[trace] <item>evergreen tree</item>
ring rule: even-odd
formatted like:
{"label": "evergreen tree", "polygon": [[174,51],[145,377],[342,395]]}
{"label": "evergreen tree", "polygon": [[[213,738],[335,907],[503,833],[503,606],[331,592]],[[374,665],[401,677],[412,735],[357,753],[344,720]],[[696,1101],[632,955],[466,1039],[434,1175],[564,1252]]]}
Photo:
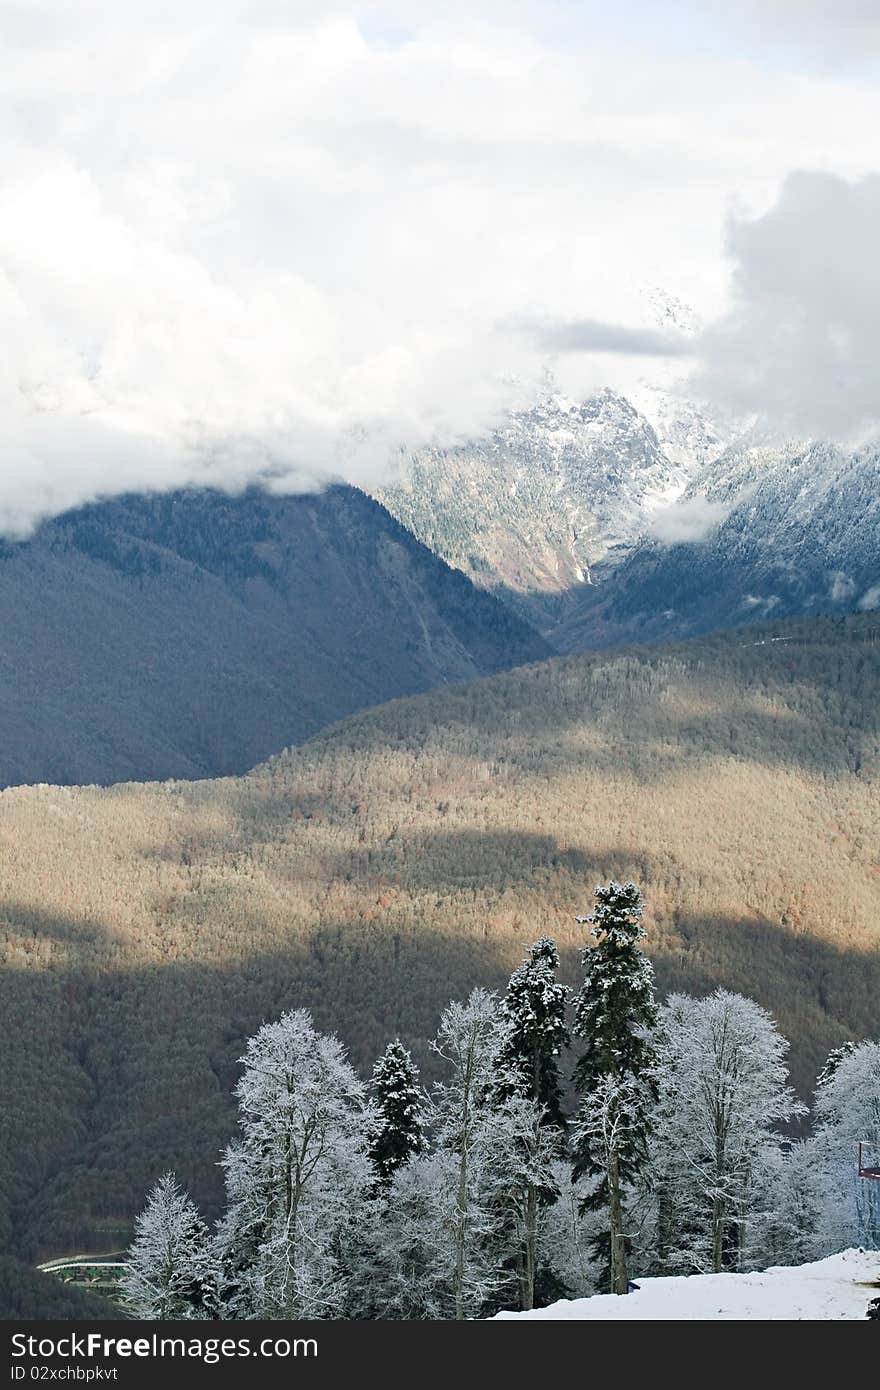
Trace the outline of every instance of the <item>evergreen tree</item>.
{"label": "evergreen tree", "polygon": [[[569,990],[555,978],[559,963],[559,955],[554,940],[545,934],[532,945],[523,964],[511,975],[502,1005],[503,1040],[498,1057],[499,1068],[531,1099],[542,1107],[546,1124],[564,1129],[566,1123],[561,1108],[562,1089],[559,1074],[559,1055],[570,1044],[570,1035],[564,1019]],[[499,1085],[504,1086],[506,1077],[502,1075]]]}
{"label": "evergreen tree", "polygon": [[524,962],[511,976],[502,1005],[502,1042],[497,1059],[498,1074],[492,1092],[502,1100],[518,1095],[532,1103],[538,1127],[555,1131],[555,1135],[528,1134],[522,1157],[523,1185],[514,1195],[513,1207],[520,1233],[515,1253],[521,1308],[527,1310],[534,1306],[537,1260],[539,1207],[556,1201],[559,1193],[554,1181],[538,1186],[533,1175],[539,1169],[550,1173],[553,1150],[560,1147],[565,1124],[561,1108],[561,1088],[558,1057],[570,1040],[565,1018],[568,989],[555,978],[560,959],[554,940],[544,935],[531,946]]}
{"label": "evergreen tree", "polygon": [[160,1320],[188,1319],[211,1316],[207,1310],[209,1277],[208,1260],[209,1237],[207,1228],[192,1200],[179,1187],[173,1173],[169,1172],[159,1179],[149,1196],[145,1207],[135,1224],[135,1238],[129,1253],[125,1277],[122,1286],[125,1301],[136,1318]]}
{"label": "evergreen tree", "polygon": [[608,1208],[608,1237],[604,1241],[612,1293],[625,1294],[628,1286],[624,1202],[625,1188],[638,1180],[647,1161],[647,1142],[651,1128],[651,1107],[657,1100],[656,1057],[650,1036],[657,1023],[653,968],[638,946],[643,935],[641,894],[635,884],[610,882],[595,889],[595,909],[586,919],[598,944],[583,951],[585,982],[576,996],[574,1031],[587,1044],[575,1070],[575,1085],[581,1099],[572,1140],[574,1178],[596,1178],[594,1191],[585,1198],[585,1208]]}
{"label": "evergreen tree", "polygon": [[397,1170],[411,1158],[424,1150],[425,1144],[418,1071],[408,1050],[396,1039],[388,1044],[383,1054],[376,1062],[372,1073],[371,1091],[375,1112],[369,1143],[369,1151],[379,1188],[387,1188]]}

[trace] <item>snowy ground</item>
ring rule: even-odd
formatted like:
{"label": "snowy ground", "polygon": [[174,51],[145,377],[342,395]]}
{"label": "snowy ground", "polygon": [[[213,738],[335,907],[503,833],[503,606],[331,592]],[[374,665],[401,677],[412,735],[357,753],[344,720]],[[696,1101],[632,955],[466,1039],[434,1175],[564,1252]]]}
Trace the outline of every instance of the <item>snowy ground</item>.
{"label": "snowy ground", "polygon": [[501,1312],[500,1319],[600,1320],[833,1320],[864,1319],[868,1304],[880,1295],[880,1253],[851,1249],[818,1262],[798,1267],[776,1267],[760,1273],[638,1279],[639,1290],[625,1297],[602,1295],[557,1303],[526,1313]]}

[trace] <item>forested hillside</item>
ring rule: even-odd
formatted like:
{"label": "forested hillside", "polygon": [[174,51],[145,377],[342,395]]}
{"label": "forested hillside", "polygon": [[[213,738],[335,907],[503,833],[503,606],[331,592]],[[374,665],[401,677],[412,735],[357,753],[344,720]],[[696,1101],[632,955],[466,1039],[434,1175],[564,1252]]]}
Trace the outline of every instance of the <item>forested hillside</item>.
{"label": "forested hillside", "polygon": [[[674,544],[647,538],[629,552],[617,569],[594,587],[581,586],[550,639],[558,650],[571,650],[688,637],[732,625],[800,614],[842,614],[879,608],[878,561],[880,550],[880,452],[869,446],[854,454],[826,444],[772,448],[732,447],[698,471],[678,504],[663,516]],[[697,518],[697,535],[689,536],[689,519]]]}
{"label": "forested hillside", "polygon": [[19,787],[0,794],[0,1000],[3,1034],[0,1239],[25,1257],[84,1248],[118,1249],[155,1175],[172,1166],[209,1214],[216,1207],[220,1186],[213,1158],[233,1129],[230,1093],[245,1038],[287,1008],[308,1007],[319,1028],[337,1030],[362,1072],[396,1032],[432,1076],[428,1046],[442,1005],[480,983],[501,984],[528,944],[546,930],[560,942],[564,978],[574,980],[585,930],[574,922],[600,880],[634,878],[645,892],[647,940],[662,990],[739,989],[771,1009],[792,1044],[793,1078],[805,1092],[830,1046],[875,1032],[880,982],[880,627],[875,616],[741,630],[691,644],[555,659],[486,680],[392,703],[352,718],[239,779],[98,788]]}
{"label": "forested hillside", "polygon": [[259,760],[357,709],[452,681],[467,680],[550,654],[534,631],[422,546],[377,503],[355,488],[338,486],[316,495],[274,496],[254,489],[235,497],[210,490],[127,497],[84,507],[45,523],[28,542],[0,542],[0,728],[0,785],[41,782],[71,783],[243,773]]}

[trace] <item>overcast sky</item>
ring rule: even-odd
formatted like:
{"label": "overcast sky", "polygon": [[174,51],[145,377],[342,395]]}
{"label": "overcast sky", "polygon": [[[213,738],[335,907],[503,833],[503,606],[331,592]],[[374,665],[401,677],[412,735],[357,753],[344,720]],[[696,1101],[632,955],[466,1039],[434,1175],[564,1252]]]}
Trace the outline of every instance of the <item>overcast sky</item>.
{"label": "overcast sky", "polygon": [[[9,530],[103,492],[192,481],[236,485],[255,477],[293,488],[322,473],[374,481],[404,448],[463,439],[532,395],[548,362],[569,394],[621,385],[653,370],[693,375],[693,387],[715,402],[765,414],[779,430],[846,437],[873,429],[880,376],[873,340],[880,312],[880,180],[880,20],[874,3],[628,3],[420,0],[383,7],[273,0],[59,0],[0,3],[0,300],[5,328],[0,349],[0,529]],[[708,326],[689,358],[678,333],[657,319],[654,286],[686,302]]]}

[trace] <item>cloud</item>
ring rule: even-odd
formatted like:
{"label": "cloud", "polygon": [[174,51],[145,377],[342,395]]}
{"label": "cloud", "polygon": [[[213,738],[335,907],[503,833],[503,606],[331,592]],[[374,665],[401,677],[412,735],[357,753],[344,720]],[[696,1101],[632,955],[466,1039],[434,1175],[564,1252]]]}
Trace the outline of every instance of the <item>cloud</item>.
{"label": "cloud", "polygon": [[829,598],[836,603],[844,603],[850,600],[855,592],[855,583],[849,576],[842,572],[838,571],[832,573],[829,577]]}
{"label": "cloud", "polygon": [[874,611],[880,607],[880,583],[868,589],[861,598],[858,605],[859,610],[864,611]]}
{"label": "cloud", "polygon": [[[711,319],[726,301],[721,235],[732,197],[761,215],[788,169],[812,157],[853,178],[873,159],[880,89],[790,76],[743,64],[652,56],[596,42],[557,46],[541,31],[546,6],[418,1],[380,6],[322,0],[79,0],[0,3],[0,303],[6,331],[0,344],[0,532],[23,533],[38,518],[92,497],[134,488],[201,483],[239,488],[252,478],[295,489],[333,475],[371,484],[392,470],[402,449],[452,444],[487,428],[533,392],[552,353],[561,390],[570,395],[628,382],[651,356],[652,371],[681,366],[680,341],[647,314],[639,285],[660,285]],[[544,326],[545,337],[523,333],[515,324]]]}
{"label": "cloud", "polygon": [[734,265],[734,303],[729,313],[706,331],[699,345],[700,362],[693,389],[739,413],[759,412],[782,433],[847,441],[875,431],[880,419],[880,357],[875,350],[880,311],[880,174],[849,181],[828,173],[799,172],[787,177],[775,206],[758,218],[732,222],[727,243]]}
{"label": "cloud", "polygon": [[550,352],[576,353],[580,352],[625,354],[639,356],[672,357],[683,355],[693,351],[693,345],[685,335],[659,331],[648,328],[635,328],[588,319],[573,322],[525,324],[521,326],[543,350]]}
{"label": "cloud", "polygon": [[789,54],[804,52],[814,57],[818,54],[826,64],[842,59],[869,61],[876,55],[876,45],[880,35],[880,14],[874,0],[740,0],[736,6],[730,6],[727,0],[711,0],[710,8],[716,10],[725,24],[760,41],[772,43],[783,42]]}
{"label": "cloud", "polygon": [[658,511],[652,519],[650,534],[666,545],[693,543],[703,540],[721,525],[736,503],[719,503],[700,496],[690,496]]}

